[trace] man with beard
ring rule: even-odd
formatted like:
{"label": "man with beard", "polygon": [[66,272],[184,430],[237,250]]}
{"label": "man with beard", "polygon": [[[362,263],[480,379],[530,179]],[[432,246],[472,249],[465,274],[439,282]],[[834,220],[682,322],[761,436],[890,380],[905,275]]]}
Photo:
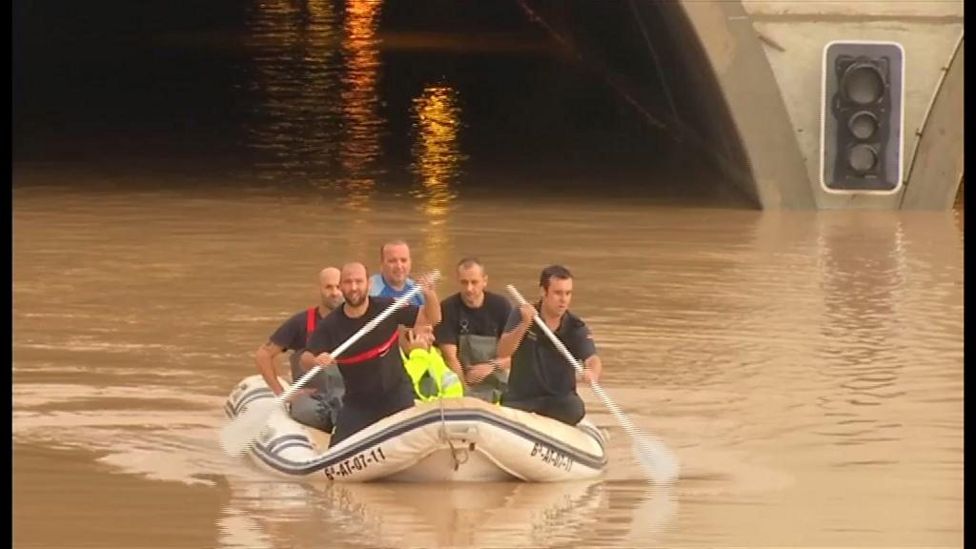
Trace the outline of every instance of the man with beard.
{"label": "man with beard", "polygon": [[[362,429],[383,418],[414,405],[414,390],[404,367],[401,353],[396,348],[400,326],[415,327],[420,310],[418,306],[409,303],[393,312],[371,331],[365,334],[340,357],[333,359],[329,352],[347,340],[396,301],[390,297],[369,297],[369,281],[366,268],[361,262],[344,264],[341,271],[340,286],[345,303],[336,309],[317,326],[302,354],[301,363],[304,368],[310,369],[317,365],[325,367],[336,361],[345,384],[344,402],[329,445],[334,445]],[[431,280],[425,275],[418,280],[425,297],[424,310],[428,319],[436,323],[440,321],[440,304]]]}
{"label": "man with beard", "polygon": [[534,305],[528,303],[513,311],[498,344],[498,357],[512,357],[508,388],[502,399],[503,405],[553,418],[571,425],[577,424],[585,415],[585,406],[577,393],[575,369],[556,348],[541,329],[533,324],[535,311],[577,360],[583,361],[583,381],[597,381],[603,369],[589,329],[583,321],[568,310],[573,290],[573,277],[564,266],[554,265],[545,268],[540,275],[541,300]]}
{"label": "man with beard", "polygon": [[[292,381],[298,380],[306,371],[299,364],[300,350],[304,348],[311,334],[320,321],[342,303],[342,295],[339,288],[340,271],[333,267],[325,267],[318,275],[320,303],[294,315],[284,322],[256,352],[255,359],[257,368],[268,386],[278,396],[284,391],[276,375],[275,361],[277,356],[290,348],[293,352],[289,358]],[[331,433],[342,402],[344,388],[341,376],[336,367],[322,370],[292,397],[289,409],[290,416],[302,424]]]}
{"label": "man with beard", "polygon": [[483,265],[477,258],[469,257],[461,260],[457,266],[457,274],[460,291],[444,300],[441,306],[442,320],[436,329],[436,341],[448,365],[466,384],[465,394],[493,403],[498,402],[506,387],[510,358],[496,359],[498,340],[502,334],[512,308],[505,297],[486,290],[488,278]]}

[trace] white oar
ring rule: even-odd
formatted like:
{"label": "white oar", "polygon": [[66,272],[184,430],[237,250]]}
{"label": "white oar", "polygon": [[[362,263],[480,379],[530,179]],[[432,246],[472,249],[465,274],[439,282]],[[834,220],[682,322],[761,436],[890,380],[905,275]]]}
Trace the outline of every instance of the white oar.
{"label": "white oar", "polygon": [[[283,405],[302,387],[321,370],[322,366],[316,365],[273,400],[260,400],[248,406],[242,414],[236,417],[223,427],[220,433],[220,443],[225,452],[233,456],[240,455],[250,448],[256,438],[260,435],[271,416],[276,410],[283,409]],[[422,289],[418,284],[354,334],[330,353],[333,358],[338,357],[363,336],[372,330],[397,309],[405,305]],[[440,275],[439,271],[435,270],[429,276],[430,282],[436,282]]]}
{"label": "white oar", "polygon": [[[641,432],[615,403],[610,398],[596,381],[591,380],[590,384],[593,391],[618,422],[625,432],[632,438],[634,454],[646,474],[657,483],[670,483],[677,479],[679,471],[679,465],[676,456],[660,441]],[[569,351],[545,323],[536,312],[534,316],[534,321],[550,339],[556,347],[573,366],[581,376],[583,372],[583,365]],[[525,305],[526,301],[514,286],[510,284],[507,288],[509,292],[520,305]]]}

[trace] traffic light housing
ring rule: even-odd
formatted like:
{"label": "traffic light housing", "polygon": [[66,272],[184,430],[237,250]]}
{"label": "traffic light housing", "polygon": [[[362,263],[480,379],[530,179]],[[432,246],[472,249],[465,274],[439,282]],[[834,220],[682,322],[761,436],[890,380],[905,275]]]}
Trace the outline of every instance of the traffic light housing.
{"label": "traffic light housing", "polygon": [[903,155],[904,69],[904,50],[900,44],[891,42],[833,41],[824,47],[822,74],[821,127],[821,185],[826,192],[890,194],[898,191],[902,184]]}

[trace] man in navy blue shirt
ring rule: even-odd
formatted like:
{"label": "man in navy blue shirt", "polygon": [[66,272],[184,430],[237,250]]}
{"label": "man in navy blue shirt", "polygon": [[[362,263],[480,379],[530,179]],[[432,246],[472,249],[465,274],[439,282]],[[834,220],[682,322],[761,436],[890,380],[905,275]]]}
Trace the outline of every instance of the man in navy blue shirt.
{"label": "man in navy blue shirt", "polygon": [[564,266],[554,265],[545,268],[540,275],[541,299],[534,305],[528,303],[511,312],[504,334],[498,340],[498,359],[512,357],[507,390],[502,399],[502,405],[547,416],[571,425],[577,424],[585,415],[585,405],[576,391],[576,370],[557,349],[541,329],[533,323],[536,312],[567,348],[573,356],[584,363],[583,381],[597,381],[602,371],[602,365],[589,329],[581,319],[569,311],[573,288],[573,276]]}

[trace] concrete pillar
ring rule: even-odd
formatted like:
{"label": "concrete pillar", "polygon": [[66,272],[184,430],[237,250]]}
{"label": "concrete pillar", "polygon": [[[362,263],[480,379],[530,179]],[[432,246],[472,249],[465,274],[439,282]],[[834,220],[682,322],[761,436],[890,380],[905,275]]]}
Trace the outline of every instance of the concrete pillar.
{"label": "concrete pillar", "polygon": [[[950,57],[963,29],[963,2],[958,0],[836,1],[740,0],[751,19],[751,25],[767,46],[764,50],[784,99],[803,158],[813,194],[819,209],[897,209],[902,205],[902,192],[885,196],[829,194],[820,188],[820,98],[823,47],[832,40],[870,40],[899,42],[905,50],[904,139],[903,168],[907,175],[911,155],[918,142],[916,131],[921,127],[925,112],[938,86],[941,69]],[[962,118],[956,119],[961,133]]]}
{"label": "concrete pillar", "polygon": [[953,207],[962,180],[964,165],[964,95],[964,48],[961,40],[953,58],[946,68],[946,76],[937,92],[919,138],[917,150],[910,161],[902,205],[902,209],[948,209]]}
{"label": "concrete pillar", "polygon": [[709,65],[698,70],[711,70],[720,89],[744,152],[758,201],[763,209],[788,208],[813,208],[815,204],[808,175],[781,92],[750,19],[739,1],[719,0],[680,0],[679,4],[697,37]]}
{"label": "concrete pillar", "polygon": [[[956,0],[846,1],[742,0],[680,0],[677,4],[688,19],[697,43],[687,47],[700,46],[732,118],[733,134],[738,135],[759,203],[764,208],[877,209],[950,208],[961,178],[963,133],[962,126],[962,54],[957,55],[944,82],[939,78],[963,30],[963,2]],[[907,185],[893,195],[840,195],[825,192],[820,185],[820,157],[822,54],[824,46],[832,40],[870,40],[899,42],[905,49],[904,146],[902,161]],[[934,94],[939,93],[927,121],[925,115]]]}

